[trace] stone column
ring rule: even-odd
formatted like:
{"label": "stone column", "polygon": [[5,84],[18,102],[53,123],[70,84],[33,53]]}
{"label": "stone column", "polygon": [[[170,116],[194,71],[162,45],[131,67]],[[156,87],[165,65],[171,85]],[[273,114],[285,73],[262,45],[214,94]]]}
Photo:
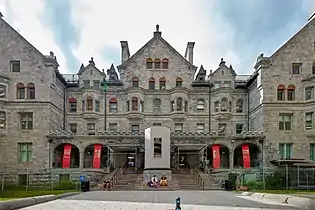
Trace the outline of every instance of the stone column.
{"label": "stone column", "polygon": [[80,159],[79,164],[79,168],[83,168],[84,158],[84,151],[83,151],[80,149],[79,153],[80,151],[80,158],[79,156]]}
{"label": "stone column", "polygon": [[234,149],[232,148],[229,153],[229,167],[232,169],[234,166]]}

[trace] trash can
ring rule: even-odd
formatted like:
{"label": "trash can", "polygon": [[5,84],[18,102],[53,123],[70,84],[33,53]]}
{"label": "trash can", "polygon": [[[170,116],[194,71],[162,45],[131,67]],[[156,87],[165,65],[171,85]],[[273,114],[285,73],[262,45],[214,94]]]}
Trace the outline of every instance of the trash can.
{"label": "trash can", "polygon": [[81,182],[81,191],[84,192],[90,191],[90,181],[86,180],[82,181]]}
{"label": "trash can", "polygon": [[232,191],[234,187],[233,184],[234,183],[230,180],[225,180],[225,190],[230,191]]}

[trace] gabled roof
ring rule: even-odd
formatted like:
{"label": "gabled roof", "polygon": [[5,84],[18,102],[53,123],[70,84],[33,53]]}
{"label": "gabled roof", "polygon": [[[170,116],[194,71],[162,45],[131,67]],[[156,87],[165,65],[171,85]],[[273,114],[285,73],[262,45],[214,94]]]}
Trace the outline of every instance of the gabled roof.
{"label": "gabled roof", "polygon": [[[161,35],[154,35],[152,39],[150,40],[141,48],[127,60],[118,67],[123,67],[127,65],[132,59],[138,55],[140,55],[143,50],[148,46],[154,42],[155,40],[159,40],[160,41],[165,45],[175,54],[186,63],[186,64],[194,67],[194,70],[198,68],[192,64],[183,56],[174,48],[164,39],[163,39]],[[157,32],[154,33],[161,33],[157,31]]]}
{"label": "gabled roof", "polygon": [[300,35],[308,29],[310,25],[314,25],[315,23],[315,18],[312,19],[306,24],[296,33],[286,42],[278,49],[270,56],[270,58],[278,55],[278,53],[279,53],[286,47],[294,41],[294,39]]}
{"label": "gabled roof", "polygon": [[93,57],[91,57],[91,60],[90,60],[88,65],[86,66],[85,67],[83,63],[82,63],[79,70],[77,74],[79,75],[83,75],[82,74],[87,68],[91,67],[100,72],[101,75],[105,74],[104,73],[98,69],[95,65],[95,63],[93,59]]}

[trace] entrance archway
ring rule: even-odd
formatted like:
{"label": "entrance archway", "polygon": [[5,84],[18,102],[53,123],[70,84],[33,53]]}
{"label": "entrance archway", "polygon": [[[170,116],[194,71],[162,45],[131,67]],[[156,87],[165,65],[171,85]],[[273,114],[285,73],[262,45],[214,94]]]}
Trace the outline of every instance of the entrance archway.
{"label": "entrance archway", "polygon": [[[214,144],[216,145],[212,145],[207,148],[207,159],[209,162],[209,166],[212,168],[229,168],[229,150],[226,146],[219,144]],[[220,154],[215,156],[214,158],[214,153],[215,155],[217,151]]]}
{"label": "entrance archway", "polygon": [[[244,168],[243,150],[247,150],[245,149],[247,148],[246,145],[248,145],[249,157],[250,163],[250,167],[259,167],[260,165],[259,157],[261,152],[259,148],[256,144],[250,143],[248,144],[243,144],[237,146],[234,150],[234,158],[233,156],[234,162],[234,167],[237,168]],[[245,148],[244,146],[242,145],[245,145]]]}
{"label": "entrance archway", "polygon": [[61,144],[54,149],[54,156],[53,167],[58,168],[79,168],[80,162],[80,153],[78,147],[72,144]]}
{"label": "entrance archway", "polygon": [[88,146],[87,146],[84,151],[84,155],[83,166],[85,168],[105,168],[108,166],[109,158],[109,151],[107,146],[105,145],[97,144],[93,144]]}

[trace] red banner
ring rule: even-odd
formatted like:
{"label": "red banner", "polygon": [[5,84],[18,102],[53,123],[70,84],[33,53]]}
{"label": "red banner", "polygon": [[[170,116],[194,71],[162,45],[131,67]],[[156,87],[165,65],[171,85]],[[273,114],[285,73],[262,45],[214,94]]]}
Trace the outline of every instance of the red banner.
{"label": "red banner", "polygon": [[250,158],[249,145],[247,144],[243,144],[242,147],[243,163],[243,168],[250,168]]}
{"label": "red banner", "polygon": [[70,168],[71,157],[71,153],[72,145],[70,144],[65,144],[64,146],[64,150],[62,164],[62,168]]}
{"label": "red banner", "polygon": [[100,168],[101,164],[101,155],[102,145],[100,144],[94,144],[93,162],[93,168]]}
{"label": "red banner", "polygon": [[212,145],[212,156],[213,162],[212,164],[214,169],[216,169],[220,168],[221,163],[220,160],[220,149],[219,145]]}

